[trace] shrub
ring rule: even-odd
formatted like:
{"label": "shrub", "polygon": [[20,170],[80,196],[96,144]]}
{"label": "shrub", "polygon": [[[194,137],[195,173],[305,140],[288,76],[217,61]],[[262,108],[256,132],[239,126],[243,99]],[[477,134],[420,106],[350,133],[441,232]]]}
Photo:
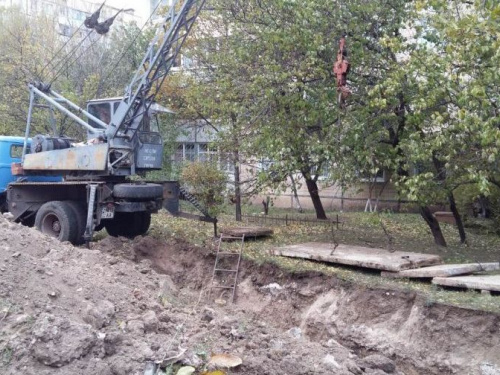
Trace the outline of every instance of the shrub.
{"label": "shrub", "polygon": [[206,207],[211,215],[215,216],[221,211],[227,189],[227,177],[224,172],[220,171],[215,163],[209,162],[192,162],[184,165],[181,171],[180,178],[180,182],[183,187],[189,191],[200,203]]}

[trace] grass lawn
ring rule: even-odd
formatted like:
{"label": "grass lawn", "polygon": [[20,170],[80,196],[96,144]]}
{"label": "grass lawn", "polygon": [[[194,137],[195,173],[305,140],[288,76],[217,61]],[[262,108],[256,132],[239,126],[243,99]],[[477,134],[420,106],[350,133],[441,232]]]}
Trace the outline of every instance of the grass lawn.
{"label": "grass lawn", "polygon": [[[417,291],[425,297],[429,303],[443,303],[500,313],[500,297],[483,295],[475,291],[463,291],[445,290],[425,282],[403,279],[383,279],[375,272],[341,266],[335,266],[304,260],[270,256],[267,251],[271,248],[284,245],[315,241],[322,242],[333,242],[333,238],[339,243],[414,252],[439,254],[446,263],[496,262],[500,261],[500,236],[482,228],[467,231],[468,245],[460,244],[457,230],[453,225],[442,224],[443,232],[449,246],[445,248],[436,246],[428,228],[421,217],[415,214],[405,214],[383,213],[379,214],[355,212],[339,214],[341,224],[338,229],[329,223],[319,224],[294,222],[284,223],[260,224],[274,229],[274,235],[269,238],[245,242],[244,256],[258,263],[272,262],[277,264],[285,270],[292,273],[313,270],[364,286]],[[159,238],[181,237],[197,246],[205,246],[212,242],[213,232],[213,224],[175,218],[164,212],[154,216],[151,234]],[[220,215],[219,226],[247,226],[246,220],[238,224],[231,215]],[[287,214],[296,217],[312,217],[310,213],[300,214],[282,210],[271,210],[270,216],[283,216]],[[338,213],[330,213],[329,217],[334,219]],[[228,246],[238,246],[236,243]],[[256,225],[250,221],[249,225]]]}

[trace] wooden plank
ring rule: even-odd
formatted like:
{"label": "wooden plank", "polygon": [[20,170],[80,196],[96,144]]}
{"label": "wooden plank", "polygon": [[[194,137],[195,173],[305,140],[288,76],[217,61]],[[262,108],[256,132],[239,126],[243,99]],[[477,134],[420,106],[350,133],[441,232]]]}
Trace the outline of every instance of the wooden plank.
{"label": "wooden plank", "polygon": [[500,269],[500,263],[481,263],[459,264],[448,264],[401,271],[396,273],[386,272],[382,272],[382,277],[395,278],[423,278],[446,277],[465,275],[477,272],[494,271]]}
{"label": "wooden plank", "polygon": [[306,243],[276,248],[270,251],[272,254],[282,256],[315,260],[324,262],[341,264],[394,272],[419,267],[441,264],[442,260],[438,255],[414,253],[397,251],[393,252],[383,249],[344,245],[339,245],[334,251],[332,243]]}
{"label": "wooden plank", "polygon": [[452,287],[472,289],[493,291],[500,292],[500,275],[488,275],[484,276],[472,276],[450,277],[438,277],[433,279],[431,283],[438,285]]}
{"label": "wooden plank", "polygon": [[228,228],[224,228],[219,231],[223,234],[229,236],[240,237],[244,235],[246,237],[260,237],[269,236],[273,234],[273,230],[268,228],[260,227],[232,227]]}

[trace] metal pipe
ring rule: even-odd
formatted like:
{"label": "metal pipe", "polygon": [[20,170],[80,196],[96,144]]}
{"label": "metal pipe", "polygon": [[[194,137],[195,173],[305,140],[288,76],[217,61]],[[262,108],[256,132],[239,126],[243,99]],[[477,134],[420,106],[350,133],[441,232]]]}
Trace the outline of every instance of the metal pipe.
{"label": "metal pipe", "polygon": [[45,94],[41,91],[34,87],[35,86],[30,85],[30,90],[31,90],[38,95],[53,105],[68,116],[91,132],[91,133],[96,134],[100,133],[100,131],[87,124],[87,123],[73,113],[63,106],[57,102],[49,96]]}
{"label": "metal pipe", "polygon": [[25,162],[24,161],[27,149],[27,144],[30,131],[31,124],[32,112],[34,104],[34,94],[32,90],[30,90],[30,101],[28,113],[27,124],[25,133],[25,137],[23,146],[22,159],[21,159],[23,164]]}
{"label": "metal pipe", "polygon": [[50,90],[50,93],[55,96],[55,97],[80,113],[84,114],[86,117],[92,120],[102,127],[104,129],[108,128],[108,124],[107,124],[98,118],[81,108],[53,90]]}
{"label": "metal pipe", "polygon": [[57,129],[56,119],[54,114],[54,110],[52,106],[49,106],[49,110],[50,120],[52,128],[53,133],[55,137],[59,137],[59,135]]}

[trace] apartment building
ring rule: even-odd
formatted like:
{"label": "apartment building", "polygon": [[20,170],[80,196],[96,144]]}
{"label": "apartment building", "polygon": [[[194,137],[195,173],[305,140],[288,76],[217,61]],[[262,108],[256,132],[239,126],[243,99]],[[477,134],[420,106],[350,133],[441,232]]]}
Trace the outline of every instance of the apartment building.
{"label": "apartment building", "polygon": [[[0,7],[17,7],[30,16],[41,14],[45,14],[54,17],[57,21],[58,27],[58,31],[62,36],[69,37],[81,26],[86,18],[98,9],[101,4],[100,0],[0,0]],[[126,8],[127,12],[121,12],[114,22],[118,24],[134,22],[141,26],[145,19],[146,15],[150,10],[145,1],[146,6],[142,5],[137,9],[132,6]],[[106,19],[113,16],[122,9],[128,5],[136,4],[139,2],[127,1],[107,1],[101,12],[101,19]]]}

